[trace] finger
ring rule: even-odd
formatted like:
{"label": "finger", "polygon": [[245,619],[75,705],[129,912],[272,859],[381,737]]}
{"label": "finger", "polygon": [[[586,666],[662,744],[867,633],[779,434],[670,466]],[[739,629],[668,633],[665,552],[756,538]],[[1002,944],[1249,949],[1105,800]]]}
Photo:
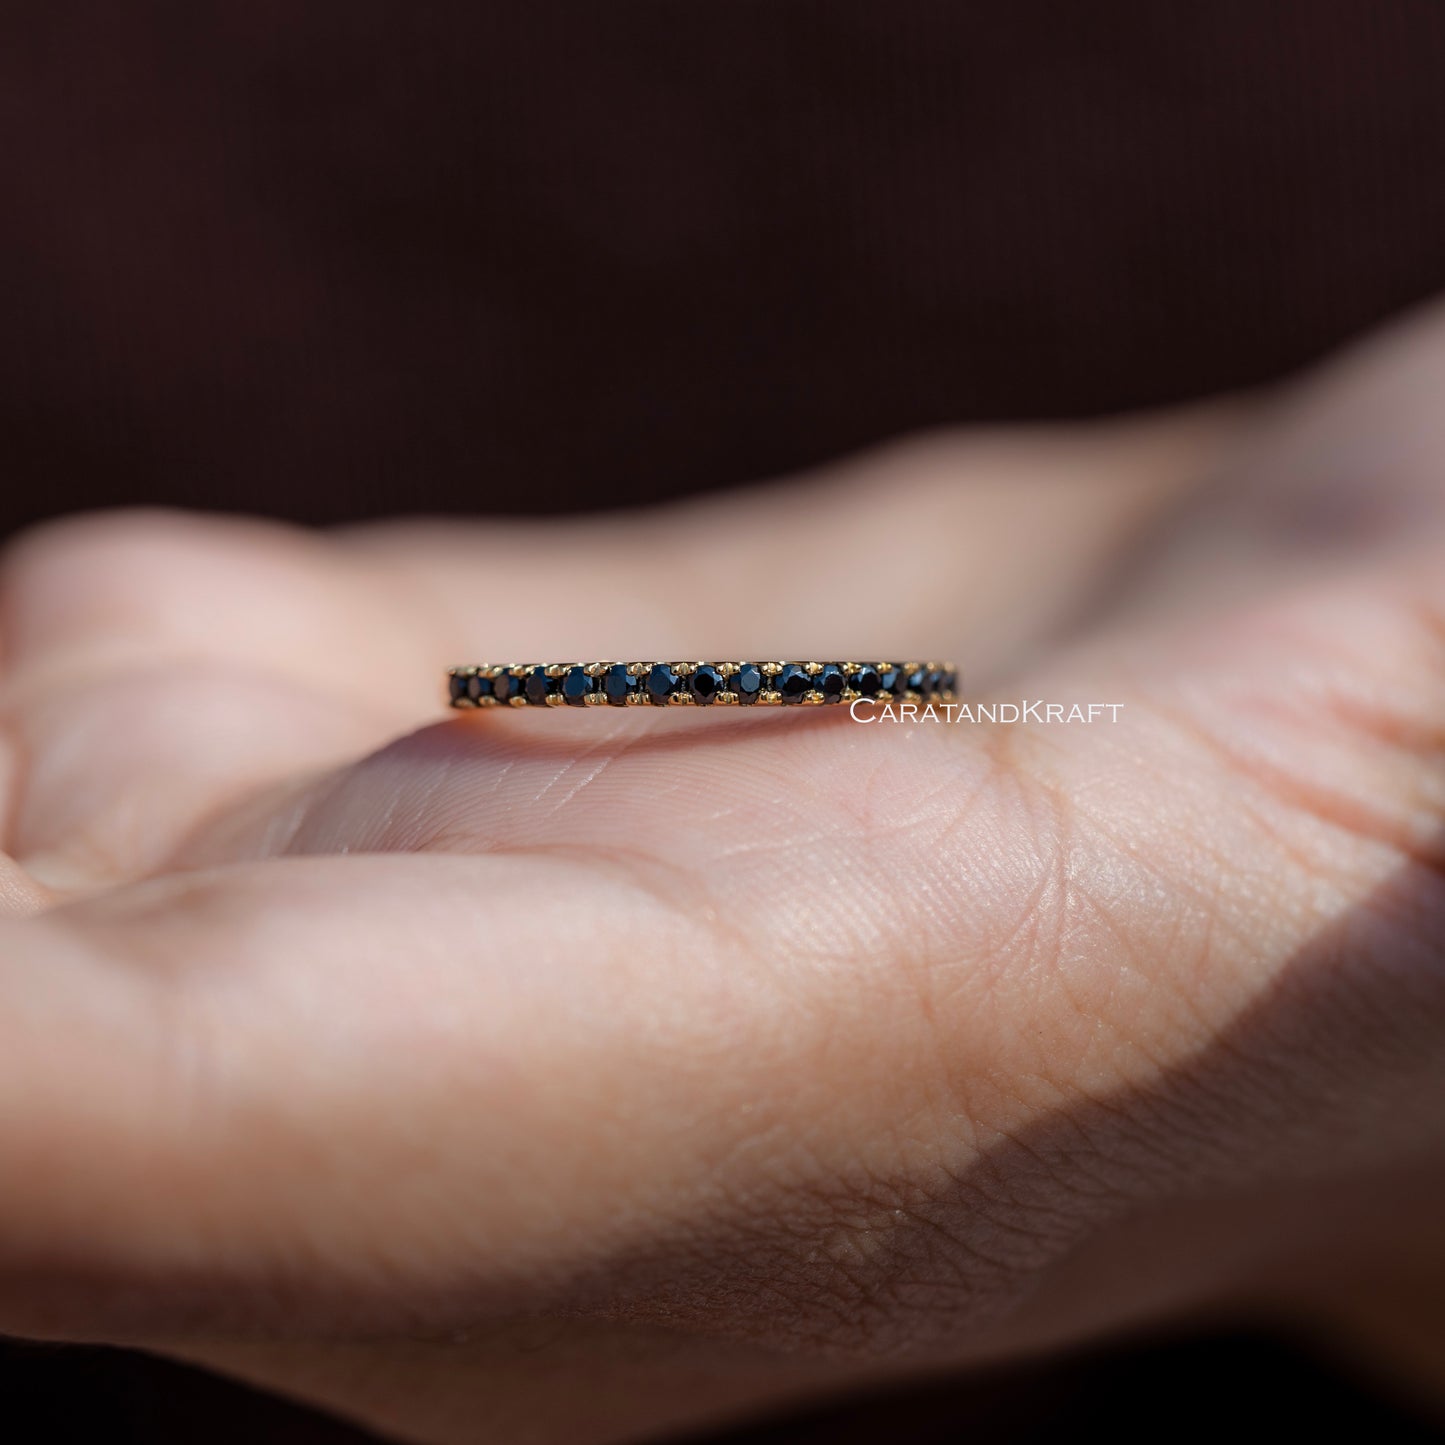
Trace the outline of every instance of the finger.
{"label": "finger", "polygon": [[[441,668],[467,656],[692,655],[755,643],[771,656],[787,645],[947,652],[955,617],[971,613],[983,631],[974,661],[985,665],[1042,631],[1129,534],[1178,494],[1222,421],[1193,416],[1047,435],[917,443],[775,491],[599,522],[385,527],[339,541],[279,526],[148,513],[86,519],[39,531],[11,551],[3,576],[7,663],[0,710],[27,766],[14,782],[8,845],[35,877],[69,891],[145,876],[163,864],[199,824],[292,777],[354,756],[434,713]],[[1004,559],[1025,531],[1051,585],[1024,589]]]}
{"label": "finger", "polygon": [[[1182,1233],[1235,1282],[1260,1263],[1247,1215],[1227,1210],[1228,1239],[1204,1228],[1193,1202],[1306,1190],[1429,1152],[1441,1124],[1440,834],[1445,817],[1445,602],[1436,555],[1175,638],[1154,683],[1120,684],[1128,721],[1061,740],[1043,730],[818,726],[714,737],[727,767],[661,729],[547,806],[556,763],[518,756],[510,770],[533,778],[510,805],[459,755],[416,753],[404,776],[355,775],[367,812],[397,817],[396,847],[414,848],[408,787],[469,796],[439,854],[286,859],[145,885],[5,927],[4,956],[45,964],[9,974],[4,1018],[21,1022],[3,1057],[4,1243],[11,1328],[151,1332],[200,1316],[217,1326],[437,1327],[560,1308],[810,1349],[962,1353],[1058,1338],[1180,1304],[1205,1271],[1170,1253]],[[1120,1269],[1124,1223],[1155,1233],[1167,1269]],[[450,747],[466,730],[441,728],[425,744]]]}
{"label": "finger", "polygon": [[82,519],[32,533],[10,549],[0,576],[6,650],[0,714],[14,759],[6,780],[7,846],[31,875],[66,889],[144,876],[200,818],[267,781],[352,757],[426,714],[436,683],[403,598],[379,597],[377,587],[331,544],[285,527],[147,513]]}

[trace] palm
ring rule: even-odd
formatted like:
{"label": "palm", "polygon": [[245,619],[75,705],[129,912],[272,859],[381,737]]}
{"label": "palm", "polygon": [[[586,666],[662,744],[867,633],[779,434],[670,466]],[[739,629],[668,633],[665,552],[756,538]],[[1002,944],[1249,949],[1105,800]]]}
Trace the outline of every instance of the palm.
{"label": "palm", "polygon": [[[470,1401],[515,1414],[538,1439],[579,1437],[553,1384],[592,1378],[592,1431],[650,1426],[834,1378],[833,1355],[946,1361],[1069,1335],[1198,1297],[1187,1274],[1121,1283],[1119,1222],[1166,1218],[1219,1246],[1239,1222],[1187,1200],[1270,1193],[1420,1155],[1435,1126],[1413,1100],[1437,1050],[1442,1002],[1426,963],[1438,895],[1440,570],[1429,544],[1258,607],[1245,598],[1288,572],[1293,533],[1230,581],[1242,615],[1168,624],[1241,549],[1242,519],[1280,507],[1331,424],[1388,434],[1403,459],[1369,493],[1426,516],[1435,441],[1427,409],[1379,401],[1381,375],[1442,365],[1430,335],[1402,341],[1270,425],[1219,413],[1109,430],[932,443],[777,496],[617,524],[386,528],[322,540],[268,527],[145,516],[76,524],[23,547],[8,570],[12,924],[4,1141],[14,1259],[56,1261],[12,1306],[16,1329],[155,1340],[433,1438],[468,1438]],[[948,653],[1027,694],[1124,702],[1119,725],[1059,735],[968,726],[860,727],[837,715],[483,714],[434,723],[440,669],[464,659],[891,653]],[[1244,481],[1171,535],[1167,518],[1209,466]],[[1143,532],[1155,538],[1127,596],[1100,590]],[[569,1319],[518,1362],[518,1319]],[[1233,1265],[1244,1279],[1268,1248],[1263,1224]],[[1063,637],[1087,603],[1098,620],[1086,637]],[[281,1329],[286,1343],[213,1342]],[[392,1344],[320,1344],[360,1332]],[[1319,1210],[1322,1247],[1340,1227]]]}

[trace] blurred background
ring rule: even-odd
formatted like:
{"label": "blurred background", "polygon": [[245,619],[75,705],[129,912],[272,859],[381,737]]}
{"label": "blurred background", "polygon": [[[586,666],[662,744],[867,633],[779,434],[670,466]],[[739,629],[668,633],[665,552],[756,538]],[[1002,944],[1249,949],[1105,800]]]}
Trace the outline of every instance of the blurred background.
{"label": "blurred background", "polygon": [[[625,505],[776,476],[922,426],[1115,412],[1271,382],[1445,284],[1445,10],[1438,0],[1097,0],[1092,4],[899,0],[436,0],[420,6],[353,0],[7,0],[0,25],[0,532],[80,508],[157,502],[330,522],[401,511],[546,512]],[[1150,1399],[1190,1399],[1199,1433],[1229,1430],[1245,1398],[1259,1432],[1345,1427],[1382,1441],[1439,1438],[1407,1400],[1308,1345],[1213,1329],[775,1425],[746,1439],[1024,1442],[1095,1427],[1126,1439],[1158,1437]],[[347,1428],[190,1371],[121,1353],[0,1347],[0,1419],[34,1419],[27,1441],[361,1441]]]}

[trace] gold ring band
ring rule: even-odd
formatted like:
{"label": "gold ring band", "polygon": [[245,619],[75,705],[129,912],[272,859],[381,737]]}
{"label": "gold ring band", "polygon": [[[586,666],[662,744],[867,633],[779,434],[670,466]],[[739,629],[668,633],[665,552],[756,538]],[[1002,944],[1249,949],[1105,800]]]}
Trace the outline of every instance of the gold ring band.
{"label": "gold ring band", "polygon": [[600,661],[584,663],[526,664],[481,664],[448,669],[448,703],[455,708],[515,707],[732,705],[751,706],[822,706],[847,703],[866,697],[951,702],[957,690],[957,673],[952,663],[928,662],[773,661],[755,662],[622,662]]}

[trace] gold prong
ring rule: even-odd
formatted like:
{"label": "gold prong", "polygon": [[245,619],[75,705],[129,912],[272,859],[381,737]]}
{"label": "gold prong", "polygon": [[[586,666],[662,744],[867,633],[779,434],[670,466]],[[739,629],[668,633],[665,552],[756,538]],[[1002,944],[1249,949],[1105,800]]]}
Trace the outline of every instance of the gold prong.
{"label": "gold prong", "polygon": [[814,690],[810,690],[803,695],[802,701],[809,705],[819,705],[825,702],[824,694],[820,691]]}
{"label": "gold prong", "polygon": [[695,700],[690,693],[682,692],[674,692],[669,697],[669,705],[673,706],[680,705],[695,705]]}

